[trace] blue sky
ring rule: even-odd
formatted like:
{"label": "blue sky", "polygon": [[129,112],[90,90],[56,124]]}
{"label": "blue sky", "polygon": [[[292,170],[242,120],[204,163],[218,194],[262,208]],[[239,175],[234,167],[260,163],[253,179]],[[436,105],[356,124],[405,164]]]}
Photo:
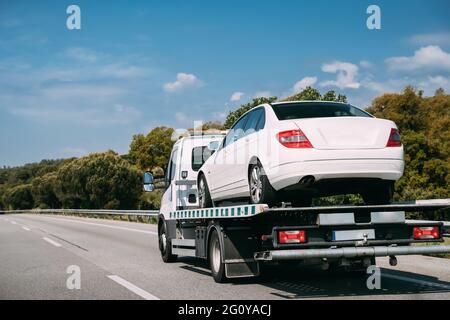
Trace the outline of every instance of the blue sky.
{"label": "blue sky", "polygon": [[[438,86],[450,91],[450,4],[449,0],[407,1],[330,1],[271,1],[267,0],[225,1],[4,1],[0,5],[0,165],[18,165],[43,159],[77,156],[112,149],[120,153],[126,153],[133,134],[147,132],[155,126],[168,125],[177,128],[191,128],[194,120],[223,120],[228,111],[258,95],[287,96],[309,84],[323,91],[332,90],[348,95],[350,103],[364,107],[375,97],[384,92],[398,92],[409,83],[431,95]],[[66,7],[76,3],[81,9],[81,30],[67,30],[66,25]],[[381,7],[381,30],[368,30],[366,9],[371,3]]]}

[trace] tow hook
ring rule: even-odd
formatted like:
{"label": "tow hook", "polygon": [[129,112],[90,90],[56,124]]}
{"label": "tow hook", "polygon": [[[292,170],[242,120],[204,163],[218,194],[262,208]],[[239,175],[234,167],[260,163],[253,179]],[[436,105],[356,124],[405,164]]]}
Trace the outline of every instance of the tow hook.
{"label": "tow hook", "polygon": [[359,241],[356,242],[356,246],[366,246],[368,242],[368,234],[364,233],[363,236],[363,240]]}
{"label": "tow hook", "polygon": [[397,258],[394,256],[390,256],[389,259],[389,264],[392,266],[396,266],[398,263]]}

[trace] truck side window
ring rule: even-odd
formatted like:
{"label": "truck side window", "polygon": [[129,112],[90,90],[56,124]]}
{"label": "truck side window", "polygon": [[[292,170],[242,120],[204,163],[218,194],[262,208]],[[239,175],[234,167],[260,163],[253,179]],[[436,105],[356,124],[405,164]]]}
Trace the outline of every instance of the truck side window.
{"label": "truck side window", "polygon": [[206,146],[199,146],[201,147],[196,147],[192,149],[192,163],[191,163],[193,172],[194,171],[198,171],[207,159],[211,156],[213,152]]}

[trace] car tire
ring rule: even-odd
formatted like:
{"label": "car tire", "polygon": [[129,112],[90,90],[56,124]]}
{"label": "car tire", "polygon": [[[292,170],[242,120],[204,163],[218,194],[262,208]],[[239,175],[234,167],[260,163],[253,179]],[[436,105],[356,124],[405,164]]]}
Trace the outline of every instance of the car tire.
{"label": "car tire", "polygon": [[167,229],[165,221],[164,220],[161,224],[160,228],[158,229],[159,249],[161,254],[162,260],[166,263],[175,262],[177,259],[177,255],[172,254],[172,251],[171,240],[167,235]]}
{"label": "car tire", "polygon": [[210,237],[208,249],[208,258],[211,270],[212,277],[214,278],[215,282],[220,283],[224,283],[227,279],[225,273],[225,265],[223,262],[222,252],[223,252],[217,230],[213,230]]}
{"label": "car tire", "polygon": [[362,193],[362,196],[364,201],[366,205],[381,205],[388,204],[392,203],[394,191],[394,183],[386,183],[386,184],[372,188],[368,189],[366,192]]}
{"label": "car tire", "polygon": [[210,194],[208,185],[206,179],[206,178],[203,173],[200,177],[198,184],[198,197],[199,207],[202,208],[208,208],[213,207],[213,203]]}
{"label": "car tire", "polygon": [[267,204],[270,206],[276,204],[276,193],[270,183],[260,162],[258,161],[257,163],[250,166],[248,180],[250,192],[250,204]]}

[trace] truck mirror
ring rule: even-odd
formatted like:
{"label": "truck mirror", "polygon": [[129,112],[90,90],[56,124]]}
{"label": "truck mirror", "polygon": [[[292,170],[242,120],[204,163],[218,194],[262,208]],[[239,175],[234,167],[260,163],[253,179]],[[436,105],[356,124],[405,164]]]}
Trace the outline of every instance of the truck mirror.
{"label": "truck mirror", "polygon": [[150,192],[154,191],[155,188],[154,183],[154,179],[152,173],[148,172],[145,172],[144,175],[143,181],[144,191],[146,192]]}

